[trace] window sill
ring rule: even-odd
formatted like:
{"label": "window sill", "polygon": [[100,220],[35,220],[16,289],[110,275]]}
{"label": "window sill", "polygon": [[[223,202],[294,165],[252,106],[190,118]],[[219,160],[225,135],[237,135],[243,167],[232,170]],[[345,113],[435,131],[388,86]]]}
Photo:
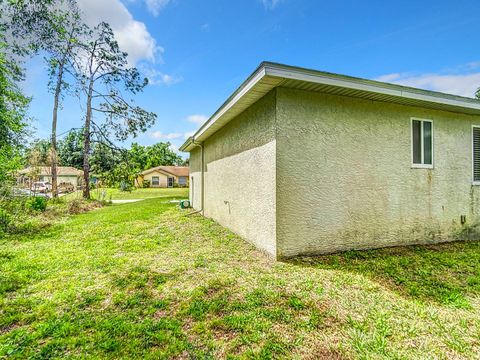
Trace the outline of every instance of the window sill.
{"label": "window sill", "polygon": [[473,181],[472,184],[472,186],[480,186],[480,181]]}
{"label": "window sill", "polygon": [[433,165],[419,164],[412,164],[411,167],[413,169],[434,169],[434,166]]}

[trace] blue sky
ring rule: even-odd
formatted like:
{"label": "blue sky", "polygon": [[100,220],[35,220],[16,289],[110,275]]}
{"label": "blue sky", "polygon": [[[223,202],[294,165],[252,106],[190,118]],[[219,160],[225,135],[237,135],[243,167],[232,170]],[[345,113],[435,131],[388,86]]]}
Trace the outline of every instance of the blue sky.
{"label": "blue sky", "polygon": [[[186,137],[200,126],[262,61],[266,60],[355,76],[392,82],[472,97],[475,89],[480,86],[479,20],[480,1],[369,1],[271,0],[78,0],[87,22],[92,25],[101,20],[111,23],[121,47],[130,54],[130,62],[141,69],[152,82],[136,100],[143,107],[158,114],[157,124],[146,133],[125,143],[127,148],[132,140],[146,145],[161,141],[169,141],[176,147],[180,146]],[[33,97],[30,112],[35,118],[37,137],[47,137],[50,131],[52,98],[47,89],[47,81],[41,57],[28,62],[27,80],[24,85],[25,91]],[[59,133],[81,125],[82,109],[77,99],[65,99],[59,121]]]}

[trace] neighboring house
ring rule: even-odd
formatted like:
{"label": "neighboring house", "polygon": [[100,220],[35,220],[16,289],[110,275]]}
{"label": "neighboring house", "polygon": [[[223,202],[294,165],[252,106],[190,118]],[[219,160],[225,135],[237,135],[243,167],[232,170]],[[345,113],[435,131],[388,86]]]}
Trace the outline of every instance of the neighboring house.
{"label": "neighboring house", "polygon": [[476,228],[480,216],[480,101],[473,99],[379,82],[271,63],[263,63],[221,107],[180,149],[189,152],[191,173],[190,196],[193,206],[277,258],[324,253],[346,250],[480,238]]}
{"label": "neighboring house", "polygon": [[144,181],[148,181],[150,187],[161,187],[165,188],[170,187],[188,187],[189,177],[189,167],[171,166],[159,166],[143,171],[137,178],[134,184],[138,187],[143,187]]}
{"label": "neighboring house", "polygon": [[[52,179],[51,174],[51,167],[45,166],[41,166],[37,167],[29,167],[19,171],[17,178],[17,184],[21,186],[30,186],[31,183],[37,181],[51,182]],[[77,187],[81,185],[83,178],[83,171],[77,169],[72,167],[66,167],[58,166],[57,169],[57,184],[67,183]]]}

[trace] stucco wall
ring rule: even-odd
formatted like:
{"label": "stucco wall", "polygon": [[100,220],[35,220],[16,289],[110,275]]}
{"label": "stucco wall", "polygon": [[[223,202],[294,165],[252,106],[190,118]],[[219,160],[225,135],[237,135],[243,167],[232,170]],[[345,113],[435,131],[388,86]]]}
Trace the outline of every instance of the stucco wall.
{"label": "stucco wall", "polygon": [[190,152],[189,165],[190,169],[189,190],[189,199],[194,209],[199,210],[201,209],[201,180],[202,182],[201,173],[201,153],[200,148],[196,147]]}
{"label": "stucco wall", "polygon": [[[476,232],[471,229],[478,218],[479,188],[472,185],[471,171],[471,125],[480,123],[479,117],[310,92],[279,88],[277,94],[277,250],[279,257],[396,245],[433,242],[478,236]],[[434,169],[411,169],[411,152],[410,117],[433,119],[434,125]],[[460,225],[460,215],[467,215],[467,226]]]}
{"label": "stucco wall", "polygon": [[[273,92],[264,97],[217,132],[206,140],[204,144],[205,168],[205,192],[204,215],[212,218],[274,256],[276,252],[275,245],[276,224],[275,215],[276,188],[275,153],[275,93]],[[201,150],[197,148],[191,152],[190,164],[191,170],[191,199],[195,208],[199,209],[201,202]]]}

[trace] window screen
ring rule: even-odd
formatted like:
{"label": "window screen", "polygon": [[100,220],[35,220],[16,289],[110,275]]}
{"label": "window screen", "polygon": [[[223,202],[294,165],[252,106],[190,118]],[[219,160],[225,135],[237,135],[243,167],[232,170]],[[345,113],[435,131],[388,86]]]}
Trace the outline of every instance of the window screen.
{"label": "window screen", "polygon": [[412,120],[412,139],[413,143],[412,147],[413,153],[413,163],[416,164],[421,164],[422,162],[422,152],[421,147],[422,143],[421,138],[421,121],[416,120]]}
{"label": "window screen", "polygon": [[423,145],[424,151],[424,159],[423,163],[426,164],[432,164],[432,123],[424,120],[423,125],[423,139],[424,147]]}
{"label": "window screen", "polygon": [[480,127],[474,127],[473,130],[472,146],[473,146],[472,152],[473,156],[473,180],[475,181],[479,181],[480,183]]}
{"label": "window screen", "polygon": [[412,120],[412,161],[414,165],[426,165],[428,166],[433,164],[433,125],[432,121],[428,120]]}
{"label": "window screen", "polygon": [[152,185],[159,185],[159,177],[152,177]]}

